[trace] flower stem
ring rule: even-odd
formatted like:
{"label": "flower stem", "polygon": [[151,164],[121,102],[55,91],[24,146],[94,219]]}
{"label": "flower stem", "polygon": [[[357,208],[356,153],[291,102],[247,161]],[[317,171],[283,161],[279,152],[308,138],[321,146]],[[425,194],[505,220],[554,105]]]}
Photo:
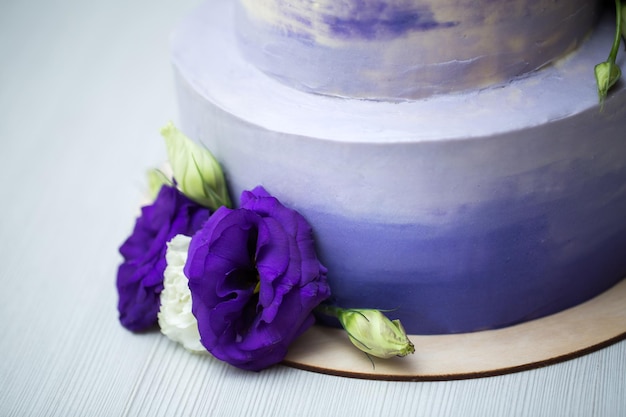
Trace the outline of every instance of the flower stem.
{"label": "flower stem", "polygon": [[611,63],[615,64],[620,44],[621,40],[621,36],[622,30],[621,31],[622,22],[621,13],[622,15],[621,0],[615,0],[616,8],[616,22],[617,26],[614,40],[610,54],[608,59]]}
{"label": "flower stem", "polygon": [[315,311],[321,314],[322,314],[333,317],[338,318],[340,313],[343,309],[342,309],[338,307],[328,305],[320,304],[315,309]]}

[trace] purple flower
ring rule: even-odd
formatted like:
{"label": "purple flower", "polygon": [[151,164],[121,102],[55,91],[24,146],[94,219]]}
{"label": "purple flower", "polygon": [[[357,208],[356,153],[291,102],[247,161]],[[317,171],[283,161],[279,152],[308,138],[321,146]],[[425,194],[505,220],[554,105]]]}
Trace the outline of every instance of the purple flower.
{"label": "purple flower", "polygon": [[163,275],[166,265],[165,255],[167,242],[179,233],[190,236],[201,227],[210,215],[210,210],[195,203],[171,186],[163,186],[153,204],[142,208],[142,215],[137,219],[133,233],[119,249],[125,261],[118,268],[117,285],[119,297],[118,307],[120,321],[124,327],[132,331],[146,330],[156,324],[160,304],[159,295],[163,288]]}
{"label": "purple flower", "polygon": [[288,346],[314,322],[312,310],[331,294],[326,279],[326,268],[317,260],[311,228],[300,214],[286,207],[260,187],[243,193],[241,209],[233,210],[223,207],[216,211],[199,231],[192,238],[185,270],[192,296],[192,310],[197,319],[202,343],[214,356],[242,369],[259,370],[280,362],[286,354]]}

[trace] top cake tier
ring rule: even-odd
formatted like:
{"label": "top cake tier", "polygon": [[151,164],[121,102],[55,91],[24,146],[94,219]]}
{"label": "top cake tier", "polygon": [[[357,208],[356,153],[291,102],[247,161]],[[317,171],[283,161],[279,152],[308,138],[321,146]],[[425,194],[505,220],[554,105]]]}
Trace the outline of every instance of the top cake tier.
{"label": "top cake tier", "polygon": [[290,86],[309,92],[345,97],[390,100],[418,99],[429,96],[492,86],[537,69],[572,51],[589,32],[597,16],[598,2],[593,0],[279,0],[237,0],[236,25],[239,45],[245,58],[264,72]]}

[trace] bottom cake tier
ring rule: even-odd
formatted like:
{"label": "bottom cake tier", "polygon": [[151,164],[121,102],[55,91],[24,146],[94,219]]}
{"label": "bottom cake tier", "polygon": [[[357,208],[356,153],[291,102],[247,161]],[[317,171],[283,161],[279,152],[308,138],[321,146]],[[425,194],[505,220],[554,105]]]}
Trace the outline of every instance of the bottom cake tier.
{"label": "bottom cake tier", "polygon": [[555,313],[594,297],[626,276],[626,89],[619,84],[600,109],[592,67],[607,58],[615,28],[610,16],[577,51],[553,65],[502,86],[473,92],[398,103],[343,99],[303,93],[279,84],[243,60],[237,49],[230,0],[214,0],[202,6],[181,23],[171,42],[179,98],[181,130],[207,146],[222,164],[233,196],[259,185],[305,216],[313,228],[321,261],[326,265],[333,295],[332,302],[343,307],[384,308],[412,334],[440,334],[466,332],[503,327]]}

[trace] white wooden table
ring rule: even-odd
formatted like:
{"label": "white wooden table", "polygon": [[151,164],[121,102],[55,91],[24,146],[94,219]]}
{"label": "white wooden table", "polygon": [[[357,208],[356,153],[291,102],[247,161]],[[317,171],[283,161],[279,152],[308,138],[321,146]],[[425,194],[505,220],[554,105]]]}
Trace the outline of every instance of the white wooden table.
{"label": "white wooden table", "polygon": [[0,0],[0,317],[0,416],[186,416],[233,415],[371,416],[390,415],[417,416],[626,416],[626,340],[581,358],[540,369],[491,378],[444,382],[381,382],[327,376],[279,366],[260,373],[242,372],[212,359],[189,354],[157,333],[133,336],[117,323],[115,276],[120,259],[116,249],[130,231],[143,187],[145,171],[166,157],[158,129],[177,115],[168,50],[168,34],[181,16],[192,9],[200,0],[154,1],[149,0],[90,2],[75,0]]}

